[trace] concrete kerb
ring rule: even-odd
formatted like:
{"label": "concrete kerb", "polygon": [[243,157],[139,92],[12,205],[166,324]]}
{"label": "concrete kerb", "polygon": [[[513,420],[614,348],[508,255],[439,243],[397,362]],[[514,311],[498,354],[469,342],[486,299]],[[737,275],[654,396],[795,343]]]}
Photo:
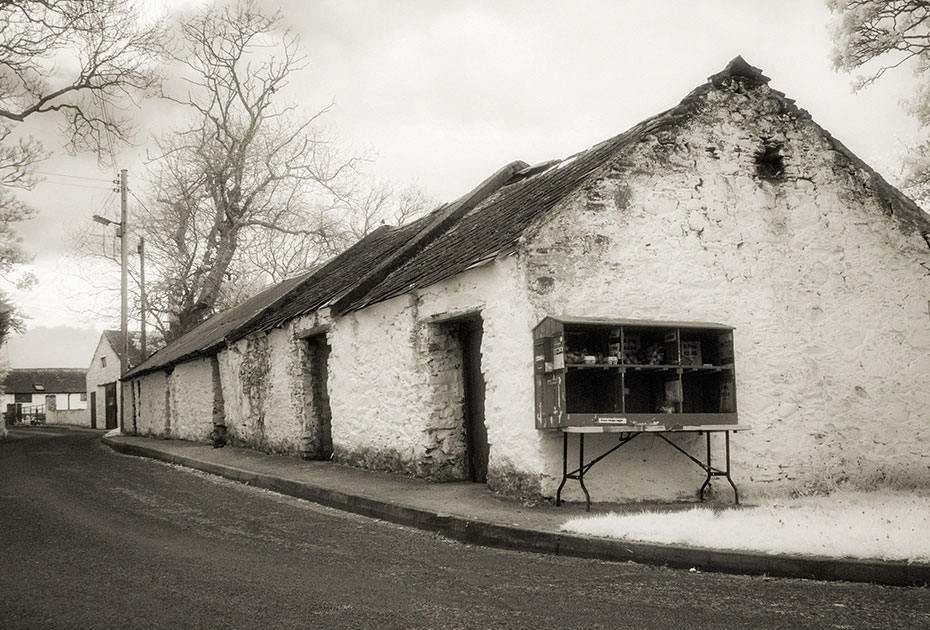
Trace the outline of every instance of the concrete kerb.
{"label": "concrete kerb", "polygon": [[461,517],[373,499],[226,465],[212,463],[108,438],[101,438],[104,444],[120,453],[145,457],[183,466],[264,489],[307,500],[330,507],[435,533],[462,543],[516,550],[620,562],[630,562],[712,572],[824,580],[867,582],[898,586],[930,586],[930,564],[843,559],[825,557],[774,555],[627,541],[528,529]]}

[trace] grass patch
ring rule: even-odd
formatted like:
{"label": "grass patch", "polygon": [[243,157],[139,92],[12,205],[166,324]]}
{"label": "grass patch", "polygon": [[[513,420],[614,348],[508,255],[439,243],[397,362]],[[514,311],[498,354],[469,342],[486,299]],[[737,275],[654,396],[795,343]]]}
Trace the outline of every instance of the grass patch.
{"label": "grass patch", "polygon": [[893,560],[924,563],[930,563],[930,492],[888,490],[869,492],[840,491],[824,496],[807,496],[788,499],[769,499],[752,506],[726,508],[702,506],[679,512],[646,512],[635,514],[610,514],[574,519],[566,522],[560,528],[566,532],[636,541],[775,554],[795,554],[841,558]]}

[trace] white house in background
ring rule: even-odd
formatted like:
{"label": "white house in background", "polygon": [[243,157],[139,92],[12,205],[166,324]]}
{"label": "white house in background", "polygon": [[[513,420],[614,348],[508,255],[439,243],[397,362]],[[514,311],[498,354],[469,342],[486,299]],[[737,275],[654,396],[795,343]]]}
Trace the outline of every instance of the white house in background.
{"label": "white house in background", "polygon": [[[93,428],[113,429],[119,427],[119,395],[118,380],[120,376],[121,351],[120,334],[119,330],[104,330],[86,372],[86,389],[89,399],[89,414],[85,414],[84,424]],[[131,332],[130,337],[130,349],[129,364],[130,368],[140,363],[142,358],[139,332]]]}
{"label": "white house in background", "polygon": [[86,370],[78,368],[36,368],[32,369],[11,369],[2,384],[4,411],[10,420],[26,416],[47,422],[49,413],[53,414],[51,422],[74,424],[83,424],[82,419],[86,414],[87,402],[86,383],[85,378]]}

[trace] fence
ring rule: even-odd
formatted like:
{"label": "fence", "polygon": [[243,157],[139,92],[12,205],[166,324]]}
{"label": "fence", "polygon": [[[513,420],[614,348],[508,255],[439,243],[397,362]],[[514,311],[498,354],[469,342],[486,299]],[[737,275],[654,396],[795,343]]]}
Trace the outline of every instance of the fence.
{"label": "fence", "polygon": [[36,425],[45,424],[46,420],[46,410],[45,405],[8,404],[4,416],[5,424],[12,425]]}

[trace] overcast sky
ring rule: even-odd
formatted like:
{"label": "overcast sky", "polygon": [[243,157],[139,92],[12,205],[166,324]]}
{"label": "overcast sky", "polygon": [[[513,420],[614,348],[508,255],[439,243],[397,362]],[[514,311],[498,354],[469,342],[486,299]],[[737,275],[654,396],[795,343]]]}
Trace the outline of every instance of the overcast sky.
{"label": "overcast sky", "polygon": [[[531,163],[571,154],[619,133],[643,119],[672,106],[738,54],[765,72],[774,87],[786,93],[844,144],[891,180],[896,180],[905,145],[918,129],[902,111],[899,101],[911,91],[914,79],[905,71],[889,74],[869,90],[853,95],[850,76],[834,73],[830,63],[829,12],[819,0],[595,1],[512,1],[464,2],[420,0],[263,0],[262,5],[280,6],[287,22],[299,33],[310,64],[293,83],[291,96],[310,112],[336,102],[327,123],[347,148],[378,153],[370,172],[401,186],[416,184],[439,202],[460,196],[505,163],[518,159]],[[24,198],[41,211],[20,229],[28,249],[36,254],[33,270],[40,282],[29,293],[10,292],[29,317],[33,333],[9,344],[12,367],[86,367],[100,330],[119,324],[98,314],[110,297],[80,280],[89,270],[70,255],[74,233],[89,224],[94,213],[118,219],[118,198],[110,182],[116,171],[98,168],[92,156],[67,157],[60,154],[40,167],[46,181]],[[158,126],[172,123],[173,110],[152,100],[137,112],[139,147],[119,153],[119,166],[130,170],[130,188],[144,200],[144,147]],[[57,120],[30,120],[29,129],[58,151],[54,136]],[[162,0],[169,8],[197,3]]]}

